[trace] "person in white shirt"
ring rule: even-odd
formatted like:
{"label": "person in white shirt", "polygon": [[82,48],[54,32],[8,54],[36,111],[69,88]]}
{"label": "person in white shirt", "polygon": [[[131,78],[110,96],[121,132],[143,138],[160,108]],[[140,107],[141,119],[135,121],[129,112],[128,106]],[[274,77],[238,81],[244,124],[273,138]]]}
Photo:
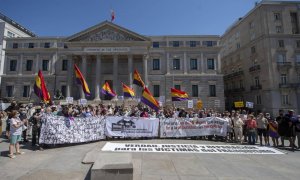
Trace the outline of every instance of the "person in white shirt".
{"label": "person in white shirt", "polygon": [[22,122],[19,117],[20,115],[17,110],[13,110],[10,117],[11,117],[10,122],[10,129],[11,135],[10,140],[9,151],[9,155],[7,155],[11,158],[15,158],[15,156],[13,153],[13,149],[15,145],[16,153],[18,155],[23,154],[25,153],[20,151],[20,147],[19,143],[21,140],[22,131],[22,127],[26,122],[24,121]]}
{"label": "person in white shirt", "polygon": [[240,117],[239,118],[239,113],[235,112],[233,115],[233,118],[232,118],[234,126],[235,140],[235,141],[241,143],[242,145],[243,139],[243,127],[244,123]]}

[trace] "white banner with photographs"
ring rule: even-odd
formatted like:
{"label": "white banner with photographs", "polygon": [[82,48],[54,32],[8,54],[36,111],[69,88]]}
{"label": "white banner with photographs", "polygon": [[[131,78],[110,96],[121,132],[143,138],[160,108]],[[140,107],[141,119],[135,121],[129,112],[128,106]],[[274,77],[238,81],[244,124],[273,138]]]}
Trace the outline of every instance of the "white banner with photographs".
{"label": "white banner with photographs", "polygon": [[45,144],[60,144],[77,143],[94,141],[98,140],[105,139],[105,119],[102,117],[96,117],[80,118],[74,117],[76,118],[71,118],[60,116],[54,116],[50,115],[48,116],[44,116],[42,121],[43,123],[41,129],[41,133],[39,142]]}
{"label": "white banner with photographs", "polygon": [[159,124],[159,119],[157,118],[146,118],[138,117],[140,118],[132,117],[128,117],[108,116],[110,117],[106,117],[106,135],[109,137],[156,137],[158,136]]}
{"label": "white banner with photographs", "polygon": [[213,135],[222,136],[226,136],[227,132],[227,130],[228,122],[224,119],[216,117],[207,117],[205,118],[180,118],[174,119],[176,118],[162,119],[160,122],[160,136],[161,138],[168,137],[185,137],[202,136]]}
{"label": "white banner with photographs", "polygon": [[253,146],[245,145],[218,145],[196,144],[155,144],[133,143],[113,143],[107,142],[101,151],[124,152],[143,152],[160,153],[158,152],[165,153],[208,153],[221,154],[219,153],[226,154],[262,154],[260,155],[267,154],[285,154],[275,149],[270,147]]}

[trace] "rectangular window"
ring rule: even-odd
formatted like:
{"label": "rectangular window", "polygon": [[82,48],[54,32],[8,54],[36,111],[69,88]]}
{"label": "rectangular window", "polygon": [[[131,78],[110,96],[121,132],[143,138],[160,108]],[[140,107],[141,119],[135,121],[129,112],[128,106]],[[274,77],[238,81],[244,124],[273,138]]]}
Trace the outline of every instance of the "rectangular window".
{"label": "rectangular window", "polygon": [[159,48],[159,42],[153,42],[153,48]]}
{"label": "rectangular window", "polygon": [[281,82],[281,84],[287,84],[287,75],[285,74],[281,74],[280,78]]}
{"label": "rectangular window", "polygon": [[180,70],[180,59],[173,59],[173,69],[176,70]]}
{"label": "rectangular window", "polygon": [[13,86],[6,86],[6,96],[9,97],[13,97]]}
{"label": "rectangular window", "polygon": [[66,85],[62,85],[61,88],[61,92],[64,98],[65,96],[66,98],[67,86]]}
{"label": "rectangular window", "polygon": [[28,48],[34,48],[34,43],[29,43],[28,46]]}
{"label": "rectangular window", "polygon": [[261,103],[261,97],[262,96],[258,95],[256,97],[256,103],[260,105]]}
{"label": "rectangular window", "polygon": [[178,90],[181,90],[181,86],[179,85],[174,85],[174,88]]}
{"label": "rectangular window", "polygon": [[179,41],[173,41],[173,47],[179,47]]}
{"label": "rectangular window", "polygon": [[212,47],[213,45],[212,41],[206,41],[207,48],[208,47]]}
{"label": "rectangular window", "polygon": [[23,97],[29,97],[30,93],[30,86],[29,85],[25,85],[24,87],[23,85]]}
{"label": "rectangular window", "polygon": [[236,46],[237,49],[241,48],[240,47],[240,43],[237,43]]}
{"label": "rectangular window", "polygon": [[153,96],[155,97],[159,97],[160,95],[160,86],[158,85],[153,85],[153,94],[154,92]]}
{"label": "rectangular window", "polygon": [[26,63],[26,71],[32,71],[33,61],[34,60],[27,60]]}
{"label": "rectangular window", "polygon": [[277,21],[277,20],[281,20],[281,14],[279,13],[274,13],[274,20]]}
{"label": "rectangular window", "polygon": [[249,23],[249,28],[252,29],[254,28],[255,24],[253,21]]}
{"label": "rectangular window", "polygon": [[211,70],[214,70],[215,68],[214,59],[207,59],[207,68]]}
{"label": "rectangular window", "polygon": [[47,42],[44,44],[44,48],[50,48],[50,44],[51,43]]}
{"label": "rectangular window", "polygon": [[62,71],[67,71],[68,69],[68,60],[65,60],[65,58],[62,62]]}
{"label": "rectangular window", "polygon": [[190,41],[190,47],[196,47],[196,41]]}
{"label": "rectangular window", "polygon": [[153,59],[153,70],[160,70],[160,59]]}
{"label": "rectangular window", "polygon": [[49,60],[43,60],[42,63],[42,71],[48,71],[49,65]]}
{"label": "rectangular window", "polygon": [[282,33],[282,26],[276,26],[276,33]]}
{"label": "rectangular window", "polygon": [[216,86],[214,85],[209,85],[209,93],[210,97],[216,97]]}
{"label": "rectangular window", "polygon": [[17,49],[18,47],[18,43],[13,43],[13,49]]}
{"label": "rectangular window", "polygon": [[256,53],[256,49],[255,46],[252,46],[251,48],[251,52],[252,54]]}
{"label": "rectangular window", "polygon": [[10,60],[10,71],[16,71],[17,65],[17,60]]}
{"label": "rectangular window", "polygon": [[285,47],[284,46],[284,40],[278,40],[278,46],[281,48]]}
{"label": "rectangular window", "polygon": [[291,18],[292,28],[292,33],[295,34],[299,34],[299,29],[298,25],[299,27],[298,22],[298,14],[295,12],[291,12],[290,14]]}
{"label": "rectangular window", "polygon": [[7,31],[7,35],[10,39],[11,38],[15,37],[15,34],[9,31]]}
{"label": "rectangular window", "polygon": [[197,70],[197,59],[190,59],[190,66],[191,70]]}
{"label": "rectangular window", "polygon": [[198,85],[192,85],[192,97],[198,97]]}
{"label": "rectangular window", "polygon": [[239,81],[240,89],[244,88],[243,84],[243,80],[241,80]]}
{"label": "rectangular window", "polygon": [[297,40],[296,43],[296,47],[299,48],[300,48],[300,40]]}
{"label": "rectangular window", "polygon": [[284,54],[278,54],[277,57],[277,62],[285,62],[286,60],[286,55]]}
{"label": "rectangular window", "polygon": [[281,99],[282,105],[289,105],[289,96],[287,95],[281,95]]}
{"label": "rectangular window", "polygon": [[300,73],[298,73],[297,76],[297,82],[300,83]]}
{"label": "rectangular window", "polygon": [[259,77],[255,77],[254,80],[255,86],[258,87],[260,82],[259,81]]}

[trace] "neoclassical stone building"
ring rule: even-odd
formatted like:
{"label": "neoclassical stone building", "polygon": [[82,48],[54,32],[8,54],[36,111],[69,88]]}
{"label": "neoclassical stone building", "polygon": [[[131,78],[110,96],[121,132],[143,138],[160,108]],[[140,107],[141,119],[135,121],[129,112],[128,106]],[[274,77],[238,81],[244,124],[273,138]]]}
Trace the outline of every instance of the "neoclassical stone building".
{"label": "neoclassical stone building", "polygon": [[[187,92],[192,99],[201,99],[207,108],[213,108],[224,109],[224,97],[223,76],[221,73],[219,37],[214,35],[204,36],[199,35],[191,36],[144,36],[136,33],[107,21],[106,21],[71,36],[55,38],[43,37],[13,38],[7,39],[6,53],[4,73],[1,86],[2,93],[1,97],[13,97],[17,99],[27,100],[35,98],[33,91],[34,78],[40,68],[43,72],[47,86],[52,96],[58,89],[66,97],[74,97],[74,99],[85,98],[89,100],[95,100],[104,99],[100,93],[100,90],[105,81],[109,82],[118,95],[122,96],[122,90],[121,81],[131,86],[136,90],[138,98],[141,94],[141,89],[132,84],[133,73],[134,69],[138,70],[146,84],[155,97],[162,100],[170,101],[170,88],[175,87]],[[80,87],[75,82],[74,75],[73,64],[77,64],[86,79],[92,94],[90,97],[85,97]]]}

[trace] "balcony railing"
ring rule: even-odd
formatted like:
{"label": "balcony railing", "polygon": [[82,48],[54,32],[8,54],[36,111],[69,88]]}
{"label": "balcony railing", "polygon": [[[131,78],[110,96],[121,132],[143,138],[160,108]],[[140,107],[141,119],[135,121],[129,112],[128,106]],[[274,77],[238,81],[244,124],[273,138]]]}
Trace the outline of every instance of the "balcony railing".
{"label": "balcony railing", "polygon": [[225,94],[234,93],[238,92],[242,92],[245,91],[245,88],[233,88],[235,89],[231,89],[225,90]]}
{"label": "balcony railing", "polygon": [[253,90],[257,90],[262,89],[262,85],[254,85],[256,86],[251,86],[250,89]]}
{"label": "balcony railing", "polygon": [[300,83],[280,83],[279,86],[279,88],[299,88],[300,87]]}
{"label": "balcony railing", "polygon": [[280,66],[291,66],[293,64],[290,62],[277,62],[277,65]]}
{"label": "balcony railing", "polygon": [[239,71],[232,73],[224,76],[224,79],[229,79],[243,75],[245,73],[242,71]]}
{"label": "balcony railing", "polygon": [[253,72],[259,70],[260,70],[260,65],[255,65],[249,68],[249,72]]}

